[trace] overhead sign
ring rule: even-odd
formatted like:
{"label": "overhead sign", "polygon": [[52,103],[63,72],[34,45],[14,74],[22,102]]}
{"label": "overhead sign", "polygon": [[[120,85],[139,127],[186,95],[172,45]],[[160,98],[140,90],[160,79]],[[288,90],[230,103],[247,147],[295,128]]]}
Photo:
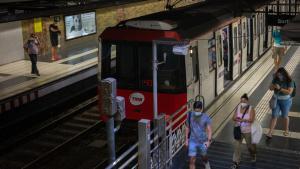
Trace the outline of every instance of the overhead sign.
{"label": "overhead sign", "polygon": [[268,14],[266,15],[267,23],[270,26],[283,26],[290,22],[290,20],[291,20],[296,16],[294,15],[288,15],[284,14],[286,15],[280,14],[281,15],[273,14]]}
{"label": "overhead sign", "polygon": [[177,55],[185,55],[183,56],[187,55],[188,51],[189,45],[176,45],[174,46],[173,47],[173,53]]}

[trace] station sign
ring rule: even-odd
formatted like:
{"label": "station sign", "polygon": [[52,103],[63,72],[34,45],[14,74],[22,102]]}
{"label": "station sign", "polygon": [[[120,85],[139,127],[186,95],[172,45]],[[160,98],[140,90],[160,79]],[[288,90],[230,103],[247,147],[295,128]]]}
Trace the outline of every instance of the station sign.
{"label": "station sign", "polygon": [[292,15],[280,14],[281,15],[273,14],[268,14],[266,15],[267,25],[270,26],[283,26],[290,22],[295,16],[296,15]]}

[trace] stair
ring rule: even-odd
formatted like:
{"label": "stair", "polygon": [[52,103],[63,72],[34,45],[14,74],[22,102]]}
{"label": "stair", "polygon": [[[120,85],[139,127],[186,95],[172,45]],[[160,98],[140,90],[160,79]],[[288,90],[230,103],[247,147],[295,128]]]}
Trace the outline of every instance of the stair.
{"label": "stair", "polygon": [[[251,159],[247,150],[246,145],[242,145],[242,160],[239,169],[300,169],[300,152],[295,152],[291,151],[283,150],[272,149],[267,147],[257,147],[257,163],[251,163],[250,160]],[[234,150],[233,145],[229,143],[215,141],[211,146],[208,151],[209,160],[211,165],[211,169],[229,169],[232,164],[232,160],[233,150]],[[188,162],[189,160],[187,154],[187,149],[183,148],[176,156],[173,162],[172,169],[188,169]],[[201,157],[197,157],[196,166],[197,169],[204,168],[201,161]]]}

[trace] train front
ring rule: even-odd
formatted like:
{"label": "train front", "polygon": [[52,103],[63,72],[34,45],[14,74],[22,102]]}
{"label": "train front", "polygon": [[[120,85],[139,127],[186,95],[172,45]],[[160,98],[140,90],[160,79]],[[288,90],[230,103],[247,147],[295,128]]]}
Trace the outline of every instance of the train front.
{"label": "train front", "polygon": [[[174,41],[180,41],[179,35],[175,31],[146,29],[144,28],[136,28],[125,26],[122,27],[119,26],[115,27],[107,28],[101,35],[99,39],[99,53],[101,57],[101,70],[102,78],[113,77],[117,79],[117,95],[125,97],[126,109],[126,119],[138,120],[143,118],[148,119],[153,119],[153,82],[152,59],[153,55],[152,48],[152,44],[153,40],[167,39],[170,43],[157,45],[157,56],[159,64],[157,71],[158,106],[158,112],[167,114],[168,115],[172,114],[187,102],[185,71],[185,56],[174,52]],[[149,25],[162,24],[160,23],[150,23],[138,23],[143,27],[147,27]]]}

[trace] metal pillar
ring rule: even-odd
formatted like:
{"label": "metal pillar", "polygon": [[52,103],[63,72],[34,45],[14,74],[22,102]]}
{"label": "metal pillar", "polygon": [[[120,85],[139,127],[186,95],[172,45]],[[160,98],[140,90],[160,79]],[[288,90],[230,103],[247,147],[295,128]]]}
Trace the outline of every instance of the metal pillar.
{"label": "metal pillar", "polygon": [[152,53],[153,58],[152,62],[153,76],[153,107],[154,119],[156,119],[158,115],[158,111],[157,94],[157,69],[158,65],[157,56],[157,46],[156,41],[153,41],[153,55]]}
{"label": "metal pillar", "polygon": [[116,158],[115,147],[115,142],[114,125],[114,119],[113,117],[109,117],[108,121],[106,123],[106,128],[107,140],[108,148],[109,158],[109,162],[110,164],[114,162]]}
{"label": "metal pillar", "polygon": [[156,155],[158,158],[156,162],[158,163],[158,168],[161,169],[165,169],[166,167],[166,163],[167,157],[166,159],[167,154],[167,150],[166,137],[166,126],[165,115],[159,115],[155,120],[154,118],[155,129],[156,127],[157,131],[155,134],[157,137],[157,141],[156,139],[155,143],[158,147],[157,151],[155,152],[157,153]]}
{"label": "metal pillar", "polygon": [[150,120],[143,119],[138,122],[138,161],[138,163],[139,169],[150,169],[151,167],[151,163],[150,144]]}

